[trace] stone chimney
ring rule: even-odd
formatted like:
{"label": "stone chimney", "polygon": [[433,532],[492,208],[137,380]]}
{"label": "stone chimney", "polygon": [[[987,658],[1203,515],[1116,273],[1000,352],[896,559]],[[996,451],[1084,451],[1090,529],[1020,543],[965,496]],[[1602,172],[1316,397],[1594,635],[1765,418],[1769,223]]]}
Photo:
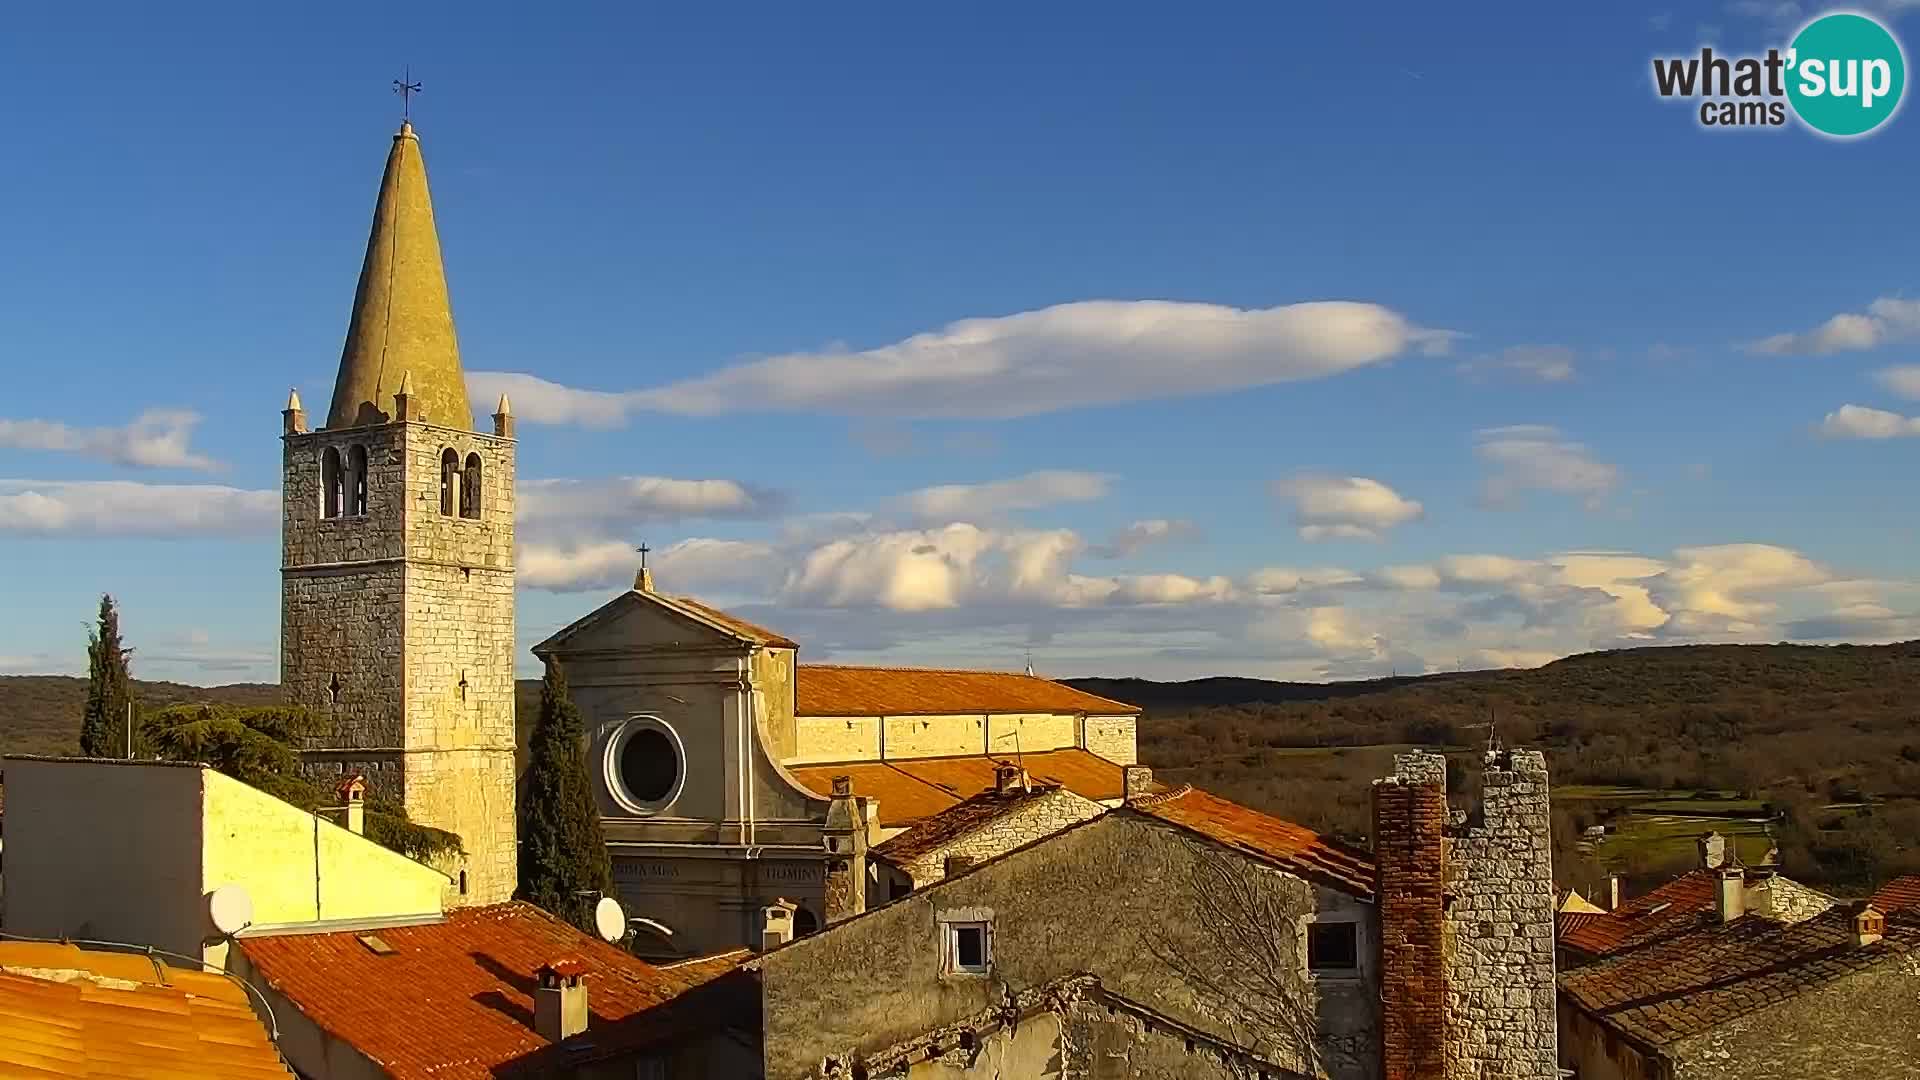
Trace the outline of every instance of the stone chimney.
{"label": "stone chimney", "polygon": [[1126,802],[1132,802],[1141,797],[1152,794],[1154,782],[1151,769],[1145,766],[1131,765],[1123,767],[1123,793]]}
{"label": "stone chimney", "polygon": [[1002,763],[995,767],[995,793],[1003,797],[1012,794],[1022,793],[1028,790],[1028,781],[1023,769],[1017,764]]}
{"label": "stone chimney", "polygon": [[307,415],[296,389],[291,389],[287,406],[283,411],[283,428],[285,435],[307,433]]}
{"label": "stone chimney", "polygon": [[977,861],[974,857],[963,855],[949,855],[944,859],[943,872],[943,878],[951,878],[966,872],[975,866]]}
{"label": "stone chimney", "polygon": [[842,775],[832,778],[832,792],[823,828],[822,841],[826,852],[825,895],[826,922],[830,925],[864,912],[868,838],[868,813],[865,799],[851,793],[851,777]]}
{"label": "stone chimney", "polygon": [[508,395],[503,392],[499,399],[496,410],[492,417],[494,425],[494,434],[499,438],[514,438],[514,420]]}
{"label": "stone chimney", "polygon": [[1716,870],[1728,865],[1728,842],[1724,836],[1715,831],[1709,831],[1698,838],[1696,842],[1699,853],[1701,867],[1708,870]]}
{"label": "stone chimney", "polygon": [[585,981],[585,964],[577,960],[558,960],[543,966],[536,972],[537,984],[534,995],[535,1032],[550,1042],[559,1042],[587,1029],[589,1015],[587,989]]}
{"label": "stone chimney", "polygon": [[1885,915],[1869,901],[1860,905],[1853,913],[1851,919],[1852,943],[1854,947],[1861,948],[1881,941],[1884,935],[1885,925]]}
{"label": "stone chimney", "polygon": [[1608,873],[1607,880],[1606,910],[1611,912],[1619,908],[1623,900],[1623,876],[1619,873]]}
{"label": "stone chimney", "polygon": [[1745,914],[1745,875],[1742,868],[1734,866],[1716,869],[1715,913],[1721,923],[1732,922]]}
{"label": "stone chimney", "polygon": [[364,835],[364,795],[366,784],[364,777],[358,773],[347,776],[337,787],[336,793],[341,809],[340,825],[353,833]]}
{"label": "stone chimney", "polygon": [[798,906],[790,900],[781,897],[763,909],[763,925],[761,951],[770,951],[792,940],[794,935],[794,916]]}

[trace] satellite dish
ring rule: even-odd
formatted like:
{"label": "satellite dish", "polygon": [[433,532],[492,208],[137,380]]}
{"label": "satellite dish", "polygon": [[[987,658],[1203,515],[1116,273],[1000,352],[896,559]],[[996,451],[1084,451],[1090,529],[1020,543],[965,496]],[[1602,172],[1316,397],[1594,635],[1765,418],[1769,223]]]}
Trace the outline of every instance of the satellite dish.
{"label": "satellite dish", "polygon": [[250,897],[244,888],[236,884],[228,884],[215,889],[208,897],[208,908],[212,924],[219,933],[230,936],[251,925],[253,917],[253,907]]}
{"label": "satellite dish", "polygon": [[600,937],[609,942],[617,942],[624,936],[626,929],[626,919],[621,905],[613,897],[602,897],[595,906],[594,916],[595,926]]}

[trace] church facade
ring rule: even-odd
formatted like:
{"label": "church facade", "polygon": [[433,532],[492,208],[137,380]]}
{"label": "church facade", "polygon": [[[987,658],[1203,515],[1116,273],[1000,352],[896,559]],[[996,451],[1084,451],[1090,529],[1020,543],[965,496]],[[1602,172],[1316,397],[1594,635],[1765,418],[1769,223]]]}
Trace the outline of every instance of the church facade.
{"label": "church facade", "polygon": [[413,821],[458,833],[465,855],[447,864],[449,903],[486,904],[510,899],[516,879],[514,784],[514,443],[510,407],[503,396],[489,431],[476,430],[467,396],[419,142],[410,125],[402,125],[387,159],[333,396],[323,424],[312,428],[296,391],[283,415],[282,681],[292,700],[331,720],[328,731],[304,751],[306,770],[324,779],[364,774],[373,792],[402,804]]}
{"label": "church facade", "polygon": [[633,588],[535,647],[536,656],[562,663],[588,730],[588,760],[599,798],[620,899],[636,925],[636,949],[660,957],[700,955],[761,942],[766,908],[791,903],[795,933],[803,935],[893,896],[866,851],[995,786],[997,774],[1012,766],[1034,785],[1061,788],[1108,807],[1121,804],[1135,746],[1136,708],[1028,674],[801,664],[797,642],[690,598],[663,594],[644,570]]}

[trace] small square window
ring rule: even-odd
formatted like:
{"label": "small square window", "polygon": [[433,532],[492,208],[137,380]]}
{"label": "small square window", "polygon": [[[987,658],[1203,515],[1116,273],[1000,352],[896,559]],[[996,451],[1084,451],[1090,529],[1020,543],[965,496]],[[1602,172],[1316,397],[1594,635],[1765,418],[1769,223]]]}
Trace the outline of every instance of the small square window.
{"label": "small square window", "polygon": [[1314,922],[1307,926],[1308,965],[1310,972],[1353,973],[1358,967],[1357,923],[1352,922]]}
{"label": "small square window", "polygon": [[947,924],[948,970],[954,973],[987,974],[990,968],[990,959],[988,939],[988,924],[981,922],[955,922]]}

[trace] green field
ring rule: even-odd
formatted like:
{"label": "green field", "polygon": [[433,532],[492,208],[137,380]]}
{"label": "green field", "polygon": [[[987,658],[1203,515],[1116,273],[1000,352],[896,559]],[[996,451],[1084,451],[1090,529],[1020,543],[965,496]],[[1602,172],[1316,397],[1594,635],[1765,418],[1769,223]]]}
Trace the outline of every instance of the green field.
{"label": "green field", "polygon": [[1612,812],[1605,838],[1591,845],[1592,858],[1608,871],[1688,861],[1696,856],[1696,840],[1703,834],[1712,830],[1730,838],[1741,861],[1756,865],[1763,860],[1773,843],[1766,822],[1752,819],[1766,816],[1762,800],[1739,798],[1732,792],[1673,790],[1668,791],[1595,785],[1571,785],[1553,792],[1557,803],[1586,804],[1598,818],[1601,812]]}

